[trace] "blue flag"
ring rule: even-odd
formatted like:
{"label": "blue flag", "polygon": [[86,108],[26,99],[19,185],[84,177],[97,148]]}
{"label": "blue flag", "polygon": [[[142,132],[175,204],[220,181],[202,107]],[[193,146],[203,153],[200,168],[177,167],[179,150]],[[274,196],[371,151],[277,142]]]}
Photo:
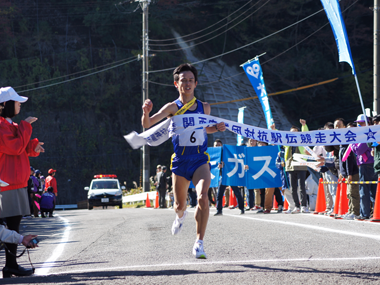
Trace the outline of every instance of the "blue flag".
{"label": "blue flag", "polygon": [[266,90],[264,82],[262,70],[258,58],[255,59],[244,64],[243,63],[243,68],[253,87],[259,99],[263,109],[268,129],[273,123],[274,123],[270,107],[269,101]]}
{"label": "blue flag", "polygon": [[246,154],[245,152],[246,163],[249,167],[246,173],[247,179],[247,188],[250,189],[268,188],[277,187],[281,187],[282,184],[280,170],[276,167],[275,163],[278,152],[278,146],[264,146],[262,147],[246,147]]}
{"label": "blue flag", "polygon": [[220,170],[218,167],[218,165],[221,161],[222,147],[211,147],[207,149],[207,151],[210,156],[210,160],[211,170],[210,168],[211,176],[211,182],[210,187],[218,187],[219,185],[219,180],[221,179],[220,174]]}
{"label": "blue flag", "polygon": [[341,11],[340,7],[337,0],[321,0],[323,6],[328,18],[334,34],[339,54],[339,62],[346,62],[351,65],[352,70],[352,74],[356,75],[354,64],[352,58],[350,47],[344,22],[342,18]]}
{"label": "blue flag", "polygon": [[245,146],[237,146],[223,145],[223,160],[224,164],[222,178],[222,185],[235,186],[246,186],[245,168],[244,170],[245,160]]}

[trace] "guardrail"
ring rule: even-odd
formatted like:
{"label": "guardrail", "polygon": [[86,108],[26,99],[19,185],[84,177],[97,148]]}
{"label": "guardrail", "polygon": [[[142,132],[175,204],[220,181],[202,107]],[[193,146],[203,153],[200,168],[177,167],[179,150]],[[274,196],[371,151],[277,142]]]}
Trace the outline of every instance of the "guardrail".
{"label": "guardrail", "polygon": [[[157,191],[153,191],[149,192],[145,192],[137,194],[125,196],[123,196],[123,203],[133,203],[137,202],[146,201],[147,197],[147,193],[148,194],[149,200],[154,200],[156,199]],[[166,200],[170,202],[170,198],[167,194],[166,196]]]}

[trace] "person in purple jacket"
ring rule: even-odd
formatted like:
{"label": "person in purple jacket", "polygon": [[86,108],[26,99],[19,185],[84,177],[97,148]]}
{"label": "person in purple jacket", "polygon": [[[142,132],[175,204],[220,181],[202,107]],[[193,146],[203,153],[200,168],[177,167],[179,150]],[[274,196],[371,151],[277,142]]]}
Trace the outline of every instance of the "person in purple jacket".
{"label": "person in purple jacket", "polygon": [[[374,158],[371,154],[371,148],[365,143],[358,143],[351,146],[352,150],[356,155],[356,161],[359,168],[359,181],[377,181],[377,176],[374,171]],[[371,204],[373,205],[375,201],[376,191],[376,184],[359,184],[360,202],[360,215],[354,218],[358,220],[362,220],[369,219],[371,214]],[[365,120],[370,120],[364,115],[362,114],[357,117],[357,124],[363,127],[366,126]]]}
{"label": "person in purple jacket", "polygon": [[45,213],[49,213],[49,217],[53,217],[53,213],[55,206],[55,202],[56,202],[55,198],[55,194],[53,192],[54,188],[50,186],[47,190],[49,190],[48,191],[44,193],[41,197],[40,207],[41,215],[42,218],[46,218]]}

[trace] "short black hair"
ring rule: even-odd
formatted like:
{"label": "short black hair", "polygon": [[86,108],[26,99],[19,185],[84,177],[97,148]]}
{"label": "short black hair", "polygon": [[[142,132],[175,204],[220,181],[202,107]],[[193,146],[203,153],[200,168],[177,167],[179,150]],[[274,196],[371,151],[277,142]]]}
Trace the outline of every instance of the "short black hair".
{"label": "short black hair", "polygon": [[357,123],[355,122],[349,122],[347,125],[347,127],[357,127]]}
{"label": "short black hair", "polygon": [[174,81],[178,82],[179,78],[179,74],[185,71],[190,71],[194,74],[195,82],[197,82],[198,74],[197,69],[192,65],[188,63],[184,63],[186,64],[182,64],[176,68],[173,72],[173,75]]}
{"label": "short black hair", "polygon": [[333,129],[334,129],[334,124],[331,122],[327,122],[324,126],[325,130],[326,128]]}
{"label": "short black hair", "polygon": [[373,122],[377,122],[380,121],[380,115],[377,115],[372,118]]}
{"label": "short black hair", "polygon": [[53,192],[54,188],[51,186],[50,185],[47,189],[48,192]]}
{"label": "short black hair", "polygon": [[300,130],[297,126],[293,125],[292,125],[290,129],[297,129],[299,132]]}
{"label": "short black hair", "polygon": [[334,120],[334,122],[339,120],[340,121],[346,126],[346,123],[344,119],[342,118],[338,118]]}
{"label": "short black hair", "polygon": [[223,145],[222,141],[219,139],[215,139],[214,143],[217,142],[221,143]]}
{"label": "short black hair", "polygon": [[12,118],[16,116],[15,111],[15,101],[11,100],[7,101],[6,102],[4,108],[1,113],[0,115],[5,118]]}

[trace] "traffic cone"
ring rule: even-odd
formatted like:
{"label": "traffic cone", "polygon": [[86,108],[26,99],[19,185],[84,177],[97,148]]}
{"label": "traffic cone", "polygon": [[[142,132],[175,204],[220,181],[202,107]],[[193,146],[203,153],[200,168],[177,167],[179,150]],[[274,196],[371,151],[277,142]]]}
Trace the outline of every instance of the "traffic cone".
{"label": "traffic cone", "polygon": [[286,210],[284,211],[288,210],[289,206],[289,204],[286,198],[284,204],[284,209],[282,210]]}
{"label": "traffic cone", "polygon": [[224,207],[226,203],[225,200],[225,196],[223,196],[223,200],[222,203],[223,207]]}
{"label": "traffic cone", "polygon": [[373,218],[369,220],[371,221],[369,222],[380,222],[380,179],[379,177],[378,181],[376,194],[374,207]]}
{"label": "traffic cone", "polygon": [[149,198],[149,194],[147,192],[146,206],[148,208],[150,208],[151,207]]}
{"label": "traffic cone", "polygon": [[233,190],[232,191],[232,187],[230,187],[230,193],[229,204],[229,208],[232,209],[236,207],[237,206],[237,202],[236,197]]}
{"label": "traffic cone", "polygon": [[347,184],[345,183],[345,179],[342,179],[341,192],[340,198],[339,209],[338,215],[341,216],[345,215],[348,211],[348,205],[349,201],[347,197]]}
{"label": "traffic cone", "polygon": [[319,183],[317,197],[316,205],[315,209],[314,214],[318,214],[323,213],[326,211],[326,200],[324,191],[323,180],[321,177],[319,180]]}
{"label": "traffic cone", "polygon": [[278,204],[276,199],[275,198],[274,196],[273,198],[273,210],[277,210],[278,208]]}
{"label": "traffic cone", "polygon": [[336,219],[340,219],[342,218],[338,216],[339,208],[340,204],[341,188],[342,188],[341,186],[341,182],[342,181],[338,180],[337,192],[336,193],[336,198],[334,206],[334,216]]}
{"label": "traffic cone", "polygon": [[156,192],[155,207],[154,206],[155,209],[159,208],[159,195],[157,190]]}

